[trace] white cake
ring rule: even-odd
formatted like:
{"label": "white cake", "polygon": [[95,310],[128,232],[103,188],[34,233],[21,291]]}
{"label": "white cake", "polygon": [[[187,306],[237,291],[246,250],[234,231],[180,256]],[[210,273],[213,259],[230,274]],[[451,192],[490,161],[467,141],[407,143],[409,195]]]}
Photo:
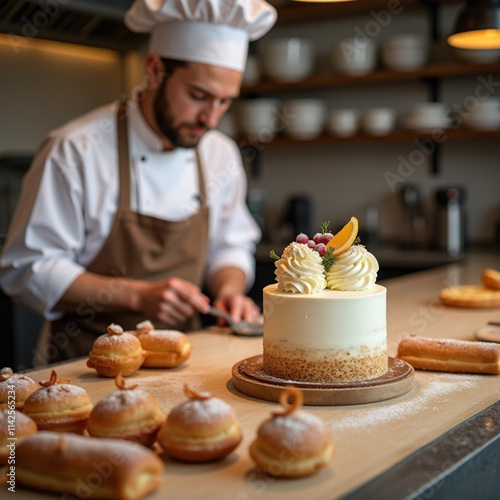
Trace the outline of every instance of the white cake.
{"label": "white cake", "polygon": [[378,267],[375,257],[360,245],[353,246],[337,257],[334,264],[326,272],[323,258],[306,245],[294,242],[286,248],[282,256],[276,263],[277,284],[266,286],[263,291],[264,309],[263,369],[267,374],[281,379],[305,382],[330,383],[359,382],[383,376],[388,371],[386,316],[386,288],[375,283]]}
{"label": "white cake", "polygon": [[263,370],[268,374],[282,379],[312,382],[349,382],[371,379],[384,375],[388,368],[386,341],[386,289],[379,285],[373,285],[368,291],[340,291],[326,289],[313,294],[299,294],[280,292],[277,284],[264,287],[264,315]]}

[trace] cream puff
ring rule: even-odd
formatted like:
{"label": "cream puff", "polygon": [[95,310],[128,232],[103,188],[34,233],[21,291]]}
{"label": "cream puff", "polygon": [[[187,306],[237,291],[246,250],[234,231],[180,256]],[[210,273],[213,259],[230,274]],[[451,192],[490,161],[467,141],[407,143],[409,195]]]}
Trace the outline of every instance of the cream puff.
{"label": "cream puff", "polygon": [[177,366],[185,362],[189,357],[192,351],[192,347],[186,334],[176,330],[155,330],[153,325],[149,320],[138,324],[136,328],[136,334],[140,341],[145,355],[144,367],[165,368],[169,368]]}
{"label": "cream puff", "polygon": [[39,387],[36,382],[26,375],[13,373],[11,368],[6,367],[0,370],[0,409],[8,408],[12,397],[14,397],[15,405],[15,409],[19,410],[23,410],[24,406],[24,402],[27,397]]}
{"label": "cream puff", "polygon": [[49,430],[59,432],[70,432],[79,434],[83,434],[86,428],[88,417],[93,407],[89,395],[83,388],[70,384],[70,380],[58,380],[56,372],[52,369],[50,381],[44,382],[40,382],[41,387],[32,393],[25,401],[24,413],[34,420],[39,430]]}
{"label": "cream puff", "polygon": [[208,393],[197,393],[189,389],[187,384],[184,389],[186,395],[189,399],[171,410],[165,423],[161,428],[158,434],[158,441],[162,448],[173,458],[189,462],[204,462],[222,459],[236,448],[242,440],[242,431],[233,408],[223,400],[213,397]]}
{"label": "cream puff", "polygon": [[144,353],[139,339],[132,332],[124,332],[121,326],[112,324],[107,327],[107,333],[100,336],[95,340],[87,362],[87,366],[96,370],[98,374],[104,377],[116,377],[119,373],[123,376],[129,376],[136,372],[144,362]]}
{"label": "cream puff", "polygon": [[4,465],[8,463],[10,457],[12,457],[12,463],[15,463],[15,448],[22,440],[28,436],[37,432],[37,425],[30,417],[17,410],[6,409],[0,411],[0,465]]}
{"label": "cream puff", "polygon": [[[250,454],[256,465],[272,476],[281,477],[298,477],[313,474],[330,462],[334,452],[334,446],[330,434],[321,419],[310,413],[298,410],[303,400],[302,392],[295,388],[288,388],[281,393],[279,400],[284,410],[274,412],[271,418],[263,422],[258,429],[256,438],[250,446]],[[293,397],[292,403],[288,404],[289,397]]]}
{"label": "cream puff", "polygon": [[165,421],[166,417],[159,407],[156,399],[146,391],[137,388],[137,384],[126,388],[124,379],[119,374],[114,381],[119,389],[97,402],[89,416],[87,429],[89,434],[94,437],[118,438],[139,443],[145,446],[152,447],[156,439],[157,432]]}

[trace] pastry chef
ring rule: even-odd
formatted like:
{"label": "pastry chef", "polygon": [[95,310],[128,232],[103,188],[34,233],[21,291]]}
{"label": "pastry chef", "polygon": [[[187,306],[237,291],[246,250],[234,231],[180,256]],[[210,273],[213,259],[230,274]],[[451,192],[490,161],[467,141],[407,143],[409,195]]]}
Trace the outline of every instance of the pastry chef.
{"label": "pastry chef", "polygon": [[195,327],[196,313],[208,311],[209,299],[200,289],[205,282],[216,307],[229,312],[234,319],[255,320],[259,308],[245,295],[254,277],[253,251],[261,234],[245,205],[246,181],[237,144],[215,129],[219,120],[239,92],[249,41],[258,39],[272,27],[276,19],[275,9],[263,0],[136,0],[124,17],[131,31],[151,33],[143,83],[131,99],[96,109],[50,133],[42,143],[25,179],[0,262],[0,284],[5,292],[50,320],[40,343],[35,364],[49,363],[88,354],[95,337],[105,332],[107,324],[118,323],[125,329],[133,329],[138,322],[148,318],[158,326],[187,330]]}

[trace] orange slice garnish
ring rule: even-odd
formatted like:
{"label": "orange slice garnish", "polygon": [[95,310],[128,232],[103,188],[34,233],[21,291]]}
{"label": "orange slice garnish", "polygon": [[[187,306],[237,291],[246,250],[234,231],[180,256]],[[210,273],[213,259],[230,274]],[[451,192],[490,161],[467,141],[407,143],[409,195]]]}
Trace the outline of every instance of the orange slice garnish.
{"label": "orange slice garnish", "polygon": [[357,236],[358,230],[358,221],[356,217],[351,217],[350,221],[329,241],[327,245],[327,249],[331,248],[334,250],[332,254],[333,256],[337,256],[343,253],[351,247]]}

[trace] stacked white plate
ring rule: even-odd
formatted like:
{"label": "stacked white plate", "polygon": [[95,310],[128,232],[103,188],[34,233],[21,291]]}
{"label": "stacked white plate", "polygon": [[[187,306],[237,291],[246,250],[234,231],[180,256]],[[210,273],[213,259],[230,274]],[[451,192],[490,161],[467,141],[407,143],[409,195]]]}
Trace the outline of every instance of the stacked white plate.
{"label": "stacked white plate", "polygon": [[437,129],[445,129],[449,128],[451,124],[450,111],[449,107],[445,103],[437,102],[414,103],[407,111],[402,120],[402,124],[403,128],[410,130],[425,131],[429,131]]}
{"label": "stacked white plate", "polygon": [[386,68],[401,71],[410,71],[421,67],[425,65],[428,59],[429,53],[429,45],[427,40],[423,37],[416,35],[400,35],[388,39],[382,44],[381,51],[381,59],[383,64]]}

